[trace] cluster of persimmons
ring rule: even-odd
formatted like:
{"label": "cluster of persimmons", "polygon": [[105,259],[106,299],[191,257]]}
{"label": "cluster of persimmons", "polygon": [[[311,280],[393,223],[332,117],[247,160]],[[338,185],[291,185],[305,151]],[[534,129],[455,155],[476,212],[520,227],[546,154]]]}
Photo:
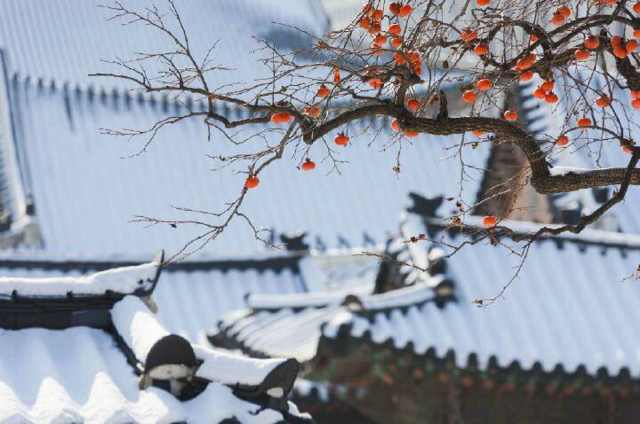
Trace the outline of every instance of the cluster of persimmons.
{"label": "cluster of persimmons", "polygon": [[[390,52],[392,64],[399,67],[404,66],[419,77],[422,72],[423,58],[419,50],[409,48],[405,43],[405,37],[409,32],[409,19],[415,11],[410,3],[395,2],[389,3],[386,11],[375,7],[372,1],[366,3],[355,24],[371,39],[368,51],[374,57]],[[572,48],[572,55],[569,62],[583,62],[591,60],[594,53],[611,54],[616,60],[625,60],[639,48],[640,29],[633,29],[633,38],[626,40],[621,36],[602,33],[595,35],[587,32],[579,45]],[[529,33],[528,41],[531,52],[518,59],[512,69],[520,82],[529,82],[539,73],[542,81],[533,92],[534,98],[552,105],[559,101],[556,85],[551,73],[545,73],[546,78],[542,78],[537,66],[543,58],[535,53],[535,47],[543,45],[537,34]],[[489,56],[491,51],[490,41],[479,37],[478,30],[467,27],[457,32],[460,46],[476,55],[480,61]],[[462,101],[472,106],[482,96],[495,89],[498,83],[489,71],[462,92]],[[569,2],[553,11],[548,23],[550,28],[559,27],[570,23],[575,12]],[[340,70],[335,66],[332,71],[332,82],[320,83],[314,97],[321,100],[329,97],[340,88],[341,79]],[[372,90],[383,90],[387,81],[379,75],[375,69],[366,72],[362,81]],[[276,112],[271,114],[271,121],[276,124],[289,124],[295,119],[289,112]],[[405,107],[409,112],[418,113],[425,103],[416,98],[410,97],[405,99]],[[319,105],[313,104],[302,109],[305,116],[312,119],[319,119],[323,112]],[[418,132],[402,128],[398,119],[391,121],[391,129],[407,137],[416,137]],[[602,92],[595,102],[595,106],[604,109],[612,106],[612,98]],[[590,117],[582,116],[576,120],[576,128],[588,128],[594,126]],[[349,143],[349,137],[342,131],[333,139],[336,145],[346,147]],[[512,122],[519,121],[518,113],[513,110],[505,110],[501,119]],[[640,91],[631,90],[631,108],[640,109]],[[486,228],[494,228],[498,222],[497,216],[484,216],[482,223]],[[246,189],[258,187],[259,181],[257,175],[249,175],[245,182]],[[310,171],[316,168],[316,163],[307,157],[299,168],[303,171]],[[618,6],[618,0],[596,0],[598,5],[605,8]],[[562,134],[555,141],[556,146],[565,147],[571,142],[566,134]],[[492,0],[474,0],[475,6],[486,9],[491,6]],[[632,6],[632,11],[640,16],[640,1]],[[472,133],[477,136],[484,136],[484,131],[477,130]],[[628,153],[631,149],[627,145],[623,147]]]}

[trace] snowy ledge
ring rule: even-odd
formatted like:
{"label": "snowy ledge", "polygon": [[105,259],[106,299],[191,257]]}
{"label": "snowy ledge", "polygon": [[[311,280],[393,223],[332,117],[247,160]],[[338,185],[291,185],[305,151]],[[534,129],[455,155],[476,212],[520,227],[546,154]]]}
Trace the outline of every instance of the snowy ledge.
{"label": "snowy ledge", "polygon": [[[341,304],[349,294],[354,294],[358,295],[357,290],[341,290],[336,292],[311,292],[299,293],[277,294],[251,294],[246,298],[247,307],[254,310],[296,308],[323,307]],[[225,322],[229,318],[233,319],[233,315],[226,315]]]}
{"label": "snowy ledge", "polygon": [[163,257],[161,253],[155,260],[145,264],[111,269],[79,277],[64,276],[60,277],[36,278],[0,277],[0,295],[12,295],[14,292],[23,296],[60,297],[65,296],[69,293],[77,295],[101,295],[109,291],[124,294],[131,294],[136,293],[147,294],[152,291],[159,277]]}
{"label": "snowy ledge", "polygon": [[231,354],[221,350],[216,350],[206,347],[198,345],[194,345],[194,349],[197,358],[201,359],[203,362],[195,374],[200,377],[227,385],[233,385],[238,384],[250,386],[257,386],[263,383],[267,376],[279,366],[288,361],[288,359],[279,358],[271,359],[256,359],[238,355]]}
{"label": "snowy ledge", "polygon": [[[192,345],[196,358],[202,362],[196,371],[196,375],[209,381],[228,385],[261,386],[272,372],[289,361],[291,359],[257,359],[245,357],[197,345]],[[140,362],[145,364],[150,351],[156,343],[170,334],[141,300],[134,296],[127,296],[113,307],[111,313],[115,328]]]}
{"label": "snowy ledge", "polygon": [[[434,296],[431,284],[422,283],[381,294],[371,294],[347,290],[338,292],[281,294],[252,294],[247,297],[247,307],[254,310],[269,309],[275,309],[323,307],[337,306],[346,301],[348,295],[355,295],[366,309],[376,309],[401,306],[408,304],[424,301]],[[223,322],[232,321],[245,315],[247,311],[243,310],[241,314],[230,313],[224,317]]]}
{"label": "snowy ledge", "polygon": [[552,168],[551,167],[550,172],[551,176],[563,176],[571,174],[580,174],[592,171],[592,169],[574,167],[556,166]]}

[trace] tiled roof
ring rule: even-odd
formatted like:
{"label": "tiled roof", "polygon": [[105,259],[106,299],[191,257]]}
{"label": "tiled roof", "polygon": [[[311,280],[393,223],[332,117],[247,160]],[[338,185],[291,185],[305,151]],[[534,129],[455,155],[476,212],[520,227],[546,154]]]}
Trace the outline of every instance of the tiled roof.
{"label": "tiled roof", "polygon": [[226,272],[207,270],[189,272],[165,272],[153,298],[158,305],[158,316],[169,330],[198,343],[206,343],[206,333],[215,327],[217,322],[226,313],[244,306],[244,298],[251,293],[299,293],[306,289],[299,275],[294,270],[286,269],[279,272],[248,270],[231,270]]}
{"label": "tiled roof", "polygon": [[[162,247],[173,252],[196,233],[190,228],[159,227],[148,229],[126,222],[135,214],[166,216],[175,212],[168,205],[215,210],[236,195],[244,177],[229,169],[214,173],[208,154],[224,154],[231,151],[221,138],[208,143],[202,122],[187,122],[163,132],[148,152],[136,158],[123,158],[141,148],[116,138],[98,134],[97,128],[141,128],[175,110],[176,104],[157,98],[129,96],[117,81],[91,79],[86,74],[107,69],[99,60],[129,56],[131,52],[167,45],[145,28],[104,22],[107,11],[96,9],[94,1],[68,0],[56,5],[11,1],[4,3],[0,21],[0,41],[7,59],[7,97],[14,131],[2,131],[0,142],[16,151],[2,159],[24,189],[15,202],[34,201],[33,221],[39,225],[41,249],[4,250],[0,264],[1,275],[58,278],[77,274],[79,269],[95,271],[101,261],[128,263]],[[342,174],[325,175],[331,168],[322,162],[314,175],[303,175],[295,168],[300,158],[285,158],[280,166],[264,173],[261,188],[252,193],[245,210],[258,225],[270,226],[276,234],[308,231],[307,242],[317,249],[376,244],[386,239],[386,231],[394,226],[407,192],[455,195],[458,191],[457,159],[439,160],[452,154],[442,148],[459,140],[450,138],[425,137],[388,147],[391,133],[367,122],[349,129],[352,145],[340,151],[337,158],[352,162],[343,166]],[[122,340],[101,330],[69,329],[60,331],[78,334],[77,338],[95,339],[105,357],[57,354],[61,333],[40,329],[18,330],[25,336],[18,342],[40,346],[33,351],[42,359],[42,374],[35,375],[30,390],[37,391],[37,380],[48,374],[59,391],[43,392],[43,399],[60,394],[59,406],[76,420],[99,421],[113,418],[132,421],[158,421],[167,413],[166,421],[195,420],[196,415],[217,407],[220,415],[232,408],[240,421],[283,419],[279,414],[265,409],[253,417],[254,406],[240,401],[225,387],[212,383],[194,399],[180,403],[171,396],[152,388],[140,393],[131,366],[127,372],[88,366],[83,386],[74,389],[69,364],[77,360],[119,365],[132,358],[114,346]],[[207,260],[225,261],[286,256],[285,252],[266,253],[247,228],[238,224],[194,259],[198,264],[185,263],[166,269],[153,297],[159,308],[158,319],[167,332],[183,335],[196,343],[204,342],[203,334],[227,311],[241,306],[246,293],[297,293],[306,289],[298,270],[286,267],[275,271],[247,267],[234,269],[200,266]],[[216,62],[238,68],[214,77],[216,83],[253,80],[261,75],[249,53],[255,46],[250,29],[279,43],[301,43],[286,26],[264,24],[273,21],[294,25],[319,35],[327,25],[316,1],[292,0],[273,5],[269,0],[211,2],[198,1],[177,3],[189,28],[199,36],[192,39],[197,51],[206,47],[201,43],[220,41]],[[6,376],[16,410],[8,412],[16,420],[38,421],[46,412],[60,417],[58,406],[35,409],[15,390],[16,375]],[[481,172],[465,181],[465,199],[474,200]],[[465,155],[480,170],[487,154],[480,148]],[[94,410],[93,389],[115,394]],[[402,173],[397,177],[392,171],[400,144]],[[310,152],[319,163],[322,156],[320,144]],[[141,399],[149,392],[155,396],[146,404]],[[103,389],[101,377],[114,383]],[[149,4],[141,1],[130,1],[135,7]],[[0,369],[12,370],[1,360]],[[31,332],[43,332],[42,341]]]}
{"label": "tiled roof", "polygon": [[187,421],[191,423],[218,422],[234,417],[243,423],[281,422],[283,418],[280,413],[239,399],[233,395],[231,388],[215,383],[209,384],[206,390],[193,400],[181,402],[170,393],[154,387],[143,391],[138,390],[138,378],[109,334],[101,330],[79,327],[56,331],[35,328],[16,331],[0,330],[0,343],[4,346],[0,355],[0,422],[33,423],[70,422],[128,422],[147,423]]}
{"label": "tiled roof", "polygon": [[[463,248],[445,261],[446,277],[453,285],[453,300],[440,301],[428,284],[398,290],[393,302],[372,303],[365,297],[346,306],[328,301],[325,306],[297,307],[283,297],[283,309],[249,309],[235,317],[232,313],[220,325],[220,333],[210,339],[214,342],[268,355],[275,349],[280,354],[288,352],[303,361],[314,357],[318,344],[317,333],[322,333],[321,343],[339,343],[345,337],[422,355],[431,350],[440,358],[453,351],[458,366],[464,367],[472,354],[481,367],[487,367],[493,357],[502,368],[517,362],[524,370],[540,364],[545,371],[551,371],[558,365],[571,373],[581,365],[593,376],[602,367],[612,376],[627,368],[634,378],[640,377],[640,346],[634,336],[640,313],[636,305],[640,299],[636,270],[640,263],[640,240],[632,236],[586,229],[581,235],[543,239],[532,244],[523,268],[502,298],[486,307],[476,307],[473,300],[492,298],[515,274],[520,258],[510,251],[485,241]],[[467,236],[443,230],[445,224],[435,218],[429,226],[429,238],[447,253],[447,246],[458,246]],[[529,232],[534,224],[510,222],[509,227]],[[270,332],[272,328],[278,328],[276,340],[264,338],[260,334]],[[421,221],[412,216],[409,223],[419,232]],[[472,225],[481,221],[469,216],[467,224]],[[394,291],[370,298],[388,298]],[[415,245],[425,247],[429,242],[420,242]]]}
{"label": "tiled roof", "polygon": [[163,260],[163,254],[154,261],[146,264],[119,268],[96,272],[90,275],[77,277],[65,276],[42,278],[28,278],[12,276],[0,276],[0,299],[4,300],[14,297],[27,297],[31,298],[48,297],[66,297],[70,295],[79,297],[100,296],[110,292],[118,293],[124,295],[130,294],[147,295],[153,291],[157,283],[161,270],[160,266]]}
{"label": "tiled roof", "polygon": [[[103,310],[101,305],[91,304],[86,301],[97,297],[99,293],[61,298],[59,285],[84,287],[98,285],[103,286],[107,273],[113,290],[120,280],[127,291],[129,278],[137,279],[141,274],[139,269],[129,267],[100,273],[88,278],[70,277],[41,280],[33,278],[21,281],[38,287],[37,293],[30,293],[12,301],[31,309],[31,320],[24,321],[19,330],[0,328],[0,406],[0,422],[40,423],[51,422],[138,422],[142,423],[173,422],[208,423],[229,421],[246,423],[309,422],[309,417],[299,413],[294,405],[285,401],[299,367],[294,360],[259,360],[242,357],[196,345],[170,333],[138,297],[129,295],[119,299],[107,308],[108,320],[97,320],[91,317]],[[54,309],[68,311],[79,316],[74,320],[54,322],[57,318],[47,314]],[[7,308],[11,299],[0,304],[0,313]],[[50,317],[50,321],[34,319],[40,315]],[[14,278],[1,281],[0,285],[11,284]]]}
{"label": "tiled roof", "polygon": [[[231,349],[240,349],[253,355],[272,357],[291,356],[302,362],[315,358],[323,325],[340,317],[352,309],[377,310],[394,308],[399,303],[404,305],[409,297],[415,302],[425,302],[434,299],[433,289],[427,284],[420,284],[382,294],[353,296],[345,293],[338,296],[334,292],[323,295],[314,293],[295,295],[286,295],[250,296],[247,301],[247,309],[230,313],[219,324],[219,331],[210,337],[210,341],[215,345]],[[269,307],[263,307],[265,297]],[[280,298],[279,305],[275,300],[276,296]]]}
{"label": "tiled roof", "polygon": [[[164,116],[173,106],[161,101],[140,103],[135,98],[63,88],[38,87],[33,83],[13,80],[14,112],[21,118],[16,139],[27,169],[43,240],[45,257],[133,258],[164,247],[170,255],[198,232],[197,228],[161,226],[149,228],[127,222],[135,214],[166,217],[182,217],[170,205],[185,206],[202,210],[219,210],[224,203],[235,198],[244,179],[244,168],[210,171],[216,164],[206,155],[230,153],[230,144],[219,137],[208,143],[204,124],[194,120],[165,129],[146,153],[134,158],[123,158],[142,146],[97,133],[97,128],[141,128]],[[330,165],[321,161],[327,152],[320,142],[309,153],[320,165],[313,173],[302,173],[296,167],[301,157],[286,158],[261,175],[262,185],[247,197],[243,210],[258,226],[272,228],[276,234],[307,231],[306,241],[313,247],[355,247],[384,242],[390,228],[394,228],[408,192],[413,191],[429,197],[444,195],[456,196],[459,190],[460,160],[445,148],[459,142],[458,138],[422,136],[411,142],[406,139],[389,146],[391,135],[387,129],[378,130],[366,123],[350,128],[351,146],[334,152],[338,160],[349,161],[341,166],[341,174],[334,172],[329,175]],[[219,239],[200,252],[204,256],[222,258],[247,257],[265,250],[245,224],[238,220]],[[465,160],[476,168],[465,176],[463,197],[471,203],[475,198],[487,152],[481,148],[464,152]],[[400,145],[402,149],[400,175],[392,171]]]}
{"label": "tiled roof", "polygon": [[219,331],[210,337],[210,341],[213,345],[229,349],[239,349],[248,354],[260,357],[278,357],[282,355],[289,355],[303,362],[309,361],[315,357],[321,335],[321,327],[341,311],[342,307],[338,304],[316,308],[312,307],[300,308],[283,308],[279,310],[255,311],[249,309],[230,314],[219,325]]}
{"label": "tiled roof", "polygon": [[[367,339],[376,344],[386,343],[398,349],[408,349],[422,354],[432,347],[440,358],[450,351],[454,352],[458,366],[464,367],[471,354],[476,356],[481,367],[486,367],[491,357],[495,357],[502,368],[516,361],[523,369],[529,369],[538,362],[546,372],[559,365],[571,373],[582,364],[591,375],[603,367],[613,376],[626,367],[636,379],[640,376],[640,347],[633,336],[640,314],[635,305],[640,299],[640,289],[635,283],[633,275],[640,262],[640,243],[629,243],[624,248],[607,237],[607,233],[586,231],[584,237],[552,238],[536,242],[531,247],[522,270],[501,299],[481,309],[471,303],[476,299],[486,299],[498,294],[514,275],[520,259],[505,249],[486,242],[462,249],[447,261],[447,273],[455,283],[455,302],[449,302],[443,309],[430,302],[417,304],[411,299],[403,307],[381,313],[366,311],[366,319],[358,312],[326,327],[323,334],[330,337],[339,333],[339,329],[353,337]],[[465,240],[464,236],[439,232],[431,234],[437,242],[455,246]]]}
{"label": "tiled roof", "polygon": [[[95,0],[64,0],[55,2],[8,0],[3,2],[0,17],[0,43],[7,51],[10,69],[22,75],[76,84],[110,87],[122,84],[114,80],[98,80],[87,75],[93,72],[102,72],[111,68],[102,61],[133,58],[135,52],[164,51],[171,45],[170,40],[144,25],[121,25],[123,21],[107,20],[115,14],[99,5],[113,6],[115,2]],[[250,81],[265,75],[268,70],[256,62],[262,53],[256,51],[259,46],[253,37],[264,39],[282,47],[299,48],[311,43],[289,26],[294,26],[319,36],[328,28],[322,9],[312,0],[283,0],[274,5],[270,0],[221,0],[214,2],[203,0],[175,3],[190,36],[190,45],[197,57],[203,57],[212,44],[218,43],[213,55],[214,64],[230,67],[229,71],[212,73],[209,80],[212,86]],[[126,7],[140,10],[156,5],[171,27],[171,19],[167,18],[168,2],[154,2],[147,0],[129,0],[122,2]]]}
{"label": "tiled roof", "polygon": [[[245,306],[245,296],[254,293],[300,293],[306,290],[305,281],[296,266],[296,261],[279,268],[270,263],[263,269],[260,262],[238,264],[194,261],[186,261],[164,269],[153,294],[153,300],[158,307],[158,317],[166,328],[171,332],[185,337],[195,343],[206,344],[206,333],[215,328],[217,322],[224,314]],[[4,263],[0,262],[0,274],[6,278],[19,277],[56,279],[60,277],[68,279],[89,272],[94,272],[114,265],[106,263],[59,263],[53,262],[31,263]]]}

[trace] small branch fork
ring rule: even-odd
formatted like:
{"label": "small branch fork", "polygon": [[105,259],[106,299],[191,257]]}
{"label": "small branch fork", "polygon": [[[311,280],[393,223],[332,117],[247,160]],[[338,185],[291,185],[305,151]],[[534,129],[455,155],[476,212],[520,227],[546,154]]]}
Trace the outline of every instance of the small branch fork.
{"label": "small branch fork", "polygon": [[[163,129],[190,119],[202,119],[210,137],[220,135],[223,142],[251,147],[227,156],[210,156],[224,166],[240,164],[248,176],[258,176],[265,168],[278,162],[286,154],[308,156],[312,148],[326,150],[326,158],[336,170],[342,165],[325,138],[355,122],[375,116],[383,116],[396,120],[401,132],[391,142],[400,144],[403,134],[413,132],[437,135],[462,135],[457,155],[470,143],[464,139],[472,130],[492,133],[492,144],[512,144],[523,152],[529,168],[531,186],[541,194],[564,193],[591,188],[621,185],[611,198],[575,225],[546,226],[529,235],[516,234],[501,226],[488,231],[486,236],[511,233],[515,240],[528,243],[546,235],[581,232],[624,199],[630,186],[640,185],[639,148],[631,138],[633,121],[614,95],[614,90],[640,90],[639,60],[634,52],[622,58],[612,56],[613,40],[607,26],[613,23],[640,30],[640,22],[624,0],[613,9],[595,8],[586,0],[573,3],[588,11],[552,29],[540,11],[555,7],[554,1],[512,0],[501,7],[475,8],[468,1],[458,10],[445,1],[409,0],[402,2],[415,8],[408,18],[395,17],[389,11],[390,1],[371,0],[347,27],[320,38],[295,27],[281,27],[315,39],[315,47],[309,51],[282,52],[269,41],[261,41],[260,62],[270,74],[258,80],[214,86],[215,76],[232,70],[213,62],[217,41],[201,54],[194,51],[184,22],[173,0],[167,0],[168,14],[163,14],[156,6],[136,11],[118,1],[105,8],[113,14],[112,18],[126,25],[143,25],[167,38],[167,49],[136,54],[135,59],[106,62],[120,69],[115,72],[97,72],[91,76],[119,79],[146,93],[170,95],[177,104],[188,98],[201,108],[184,107],[184,113],[164,118],[145,129],[102,129],[107,134],[145,140],[142,147],[134,156],[147,152]],[[623,147],[631,154],[627,167],[594,169],[561,175],[553,174],[549,160],[557,134],[538,138],[522,126],[499,117],[506,92],[514,89],[523,70],[517,64],[533,55],[535,59],[527,68],[546,80],[563,81],[566,92],[576,92],[578,100],[568,109],[562,134],[579,134],[573,144],[611,149]],[[181,207],[175,210],[198,218],[178,220],[138,216],[132,221],[152,224],[201,226],[204,231],[184,245],[171,259],[178,260],[196,252],[215,239],[237,218],[246,223],[257,239],[265,241],[261,231],[241,209],[249,191],[241,187],[238,196],[217,213]],[[471,89],[478,78],[492,79],[494,87],[472,106],[456,112],[450,88]],[[591,52],[595,60],[576,63],[575,52],[583,47],[584,38],[596,32],[600,45]],[[614,102],[602,113],[594,109],[592,97],[607,94]],[[288,126],[265,129],[277,113],[286,113],[291,119]],[[243,118],[233,119],[219,111],[222,104],[245,111]],[[569,125],[575,115],[593,117],[588,128]],[[473,51],[481,42],[495,46],[487,54],[475,56]],[[460,38],[472,28],[477,30],[476,38],[468,42]],[[462,215],[472,210],[473,206],[460,201]],[[453,75],[451,65],[464,69],[465,76]],[[409,99],[419,100],[417,110],[407,107]],[[278,143],[269,142],[269,133],[278,133]],[[595,79],[606,82],[603,88],[592,84]],[[401,170],[399,147],[396,171]],[[399,40],[395,47],[389,47],[388,41]],[[329,91],[321,95],[319,88],[324,85]],[[467,164],[461,159],[462,175]],[[517,190],[506,186],[497,191]],[[372,32],[371,26],[380,25],[380,29]],[[397,24],[400,32],[390,31]]]}

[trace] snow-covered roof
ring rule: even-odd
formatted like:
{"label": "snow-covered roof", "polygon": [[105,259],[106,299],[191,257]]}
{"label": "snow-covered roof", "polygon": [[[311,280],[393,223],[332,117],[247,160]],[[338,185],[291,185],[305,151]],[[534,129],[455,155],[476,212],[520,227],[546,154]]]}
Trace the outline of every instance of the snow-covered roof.
{"label": "snow-covered roof", "polygon": [[[119,59],[132,59],[136,52],[164,51],[171,46],[171,41],[145,25],[121,25],[127,20],[109,20],[115,13],[101,6],[114,6],[116,1],[87,0],[37,1],[8,0],[2,2],[0,17],[0,45],[5,49],[11,70],[22,75],[65,83],[107,87],[122,86],[120,81],[89,77],[88,73],[114,71],[105,61]],[[261,56],[256,38],[265,39],[278,46],[298,49],[312,44],[295,27],[314,35],[321,35],[327,30],[327,22],[323,11],[315,0],[283,0],[275,4],[269,0],[219,0],[214,2],[203,0],[193,0],[175,3],[190,37],[190,46],[197,57],[201,58],[213,44],[218,42],[212,57],[214,63],[231,69],[210,74],[211,86],[251,81],[265,75],[269,70],[256,62]],[[168,16],[169,3],[165,1],[127,0],[120,2],[129,8],[139,10],[156,6],[172,29],[172,21]]]}
{"label": "snow-covered roof", "polygon": [[157,259],[146,264],[116,268],[98,272],[89,275],[79,276],[52,276],[41,278],[18,277],[0,276],[0,299],[16,296],[27,297],[44,297],[48,298],[63,297],[70,295],[79,296],[97,296],[112,292],[122,294],[134,294],[147,295],[152,292],[159,278],[163,255],[160,255]]}
{"label": "snow-covered roof", "polygon": [[322,326],[355,308],[369,311],[401,307],[409,301],[416,303],[422,303],[433,300],[435,296],[432,287],[424,283],[380,294],[349,295],[332,293],[324,294],[313,293],[294,295],[282,295],[278,306],[275,295],[262,296],[258,295],[248,298],[248,309],[230,313],[219,324],[219,333],[213,334],[210,340],[215,344],[230,348],[239,348],[248,353],[271,357],[291,355],[301,361],[312,360],[316,354]]}
{"label": "snow-covered roof", "polygon": [[[90,316],[104,312],[104,305],[87,303],[85,299],[74,296],[57,299],[56,303],[19,302],[23,311],[32,314],[17,327],[0,318],[0,343],[4,347],[0,355],[0,422],[134,422],[147,423],[166,422],[215,423],[233,419],[243,423],[307,422],[309,417],[299,413],[294,405],[286,400],[298,370],[298,363],[290,359],[252,359],[193,344],[171,333],[139,297],[127,295],[107,307],[108,319],[96,320]],[[42,288],[37,294],[55,296],[65,291],[73,277],[41,280],[30,278],[30,282]],[[130,268],[111,271],[109,282],[114,286],[124,285],[130,275],[125,271],[135,272],[140,270]],[[58,311],[87,316],[84,320],[60,320]],[[174,387],[173,379],[178,371],[192,373],[188,379]],[[168,375],[154,373],[163,366],[173,367]],[[11,303],[0,302],[0,316]],[[98,281],[104,272],[86,280]],[[184,349],[194,360],[185,360]],[[162,382],[171,380],[171,384],[166,389]],[[55,290],[57,285],[65,289]]]}
{"label": "snow-covered roof", "polygon": [[[533,243],[521,270],[502,298],[484,308],[478,308],[471,303],[476,299],[486,299],[497,295],[515,274],[521,259],[505,249],[486,242],[462,249],[447,261],[447,273],[455,283],[456,302],[449,303],[442,309],[431,303],[416,304],[411,300],[402,308],[363,316],[355,312],[327,325],[324,330],[325,336],[334,337],[340,333],[369,340],[376,344],[386,343],[394,348],[411,350],[419,354],[433,348],[437,356],[442,357],[449,351],[454,351],[458,366],[464,367],[471,354],[476,356],[481,367],[486,367],[491,357],[495,357],[502,368],[516,362],[524,369],[529,369],[538,362],[546,372],[559,365],[571,373],[582,364],[591,375],[603,367],[613,376],[627,368],[635,378],[640,377],[640,347],[632,335],[640,315],[635,306],[640,299],[640,292],[634,273],[640,260],[640,245],[621,247],[604,238],[598,243],[592,238],[551,238]],[[432,235],[436,241],[455,246],[466,239],[443,231]]]}
{"label": "snow-covered roof", "polygon": [[[181,217],[170,205],[215,211],[237,196],[244,179],[243,169],[227,168],[211,172],[216,165],[207,155],[230,153],[230,144],[218,136],[208,143],[204,123],[194,120],[171,126],[162,131],[148,151],[138,157],[122,158],[137,151],[142,145],[97,133],[97,128],[141,128],[166,115],[171,103],[141,101],[118,94],[93,93],[62,87],[39,87],[34,83],[15,79],[11,84],[14,95],[14,113],[20,118],[15,138],[33,199],[44,246],[41,254],[46,257],[131,258],[163,247],[170,255],[199,232],[198,228],[159,226],[150,228],[127,222],[135,215],[162,217]],[[261,174],[262,185],[248,195],[243,210],[257,226],[270,228],[277,234],[307,231],[306,241],[314,248],[355,247],[384,242],[389,230],[394,227],[408,192],[413,191],[429,197],[444,195],[456,196],[460,189],[460,161],[454,150],[445,150],[458,142],[457,138],[423,136],[389,145],[392,135],[386,122],[383,129],[367,123],[350,128],[351,146],[334,151],[336,159],[350,162],[342,164],[340,174],[332,172],[329,162],[320,162],[327,152],[321,142],[308,153],[320,163],[313,173],[302,173],[296,168],[301,158],[287,157]],[[265,254],[265,249],[245,223],[240,221],[232,224],[219,239],[200,252],[204,257],[231,258]],[[488,149],[464,149],[464,159],[476,168],[465,175],[463,197],[470,203],[475,199]],[[392,170],[401,147],[401,172],[398,176]],[[264,136],[273,142],[276,135],[269,133]]]}
{"label": "snow-covered roof", "polygon": [[289,355],[302,362],[309,361],[315,357],[321,335],[321,327],[342,311],[343,307],[339,305],[331,305],[318,308],[312,307],[283,308],[278,310],[262,310],[254,311],[250,309],[242,310],[229,314],[219,325],[219,332],[214,332],[210,338],[211,344],[228,349],[239,349],[250,355],[269,357],[277,357],[283,355]]}
{"label": "snow-covered roof", "polygon": [[3,347],[0,357],[0,422],[39,423],[62,422],[126,422],[149,423],[168,422],[215,423],[234,418],[243,423],[271,423],[282,422],[283,417],[281,413],[237,398],[230,387],[211,382],[202,394],[191,400],[183,402],[164,390],[153,387],[142,391],[138,389],[138,378],[111,336],[104,331],[85,327],[75,327],[64,330],[54,331],[37,328],[16,331],[0,330],[0,342]]}
{"label": "snow-covered roof", "polygon": [[[126,159],[142,145],[99,134],[98,128],[141,128],[175,110],[176,104],[159,98],[130,96],[116,81],[89,79],[86,74],[105,69],[100,59],[129,56],[132,52],[166,45],[146,28],[103,21],[110,13],[94,6],[101,2],[69,0],[53,7],[16,1],[5,2],[0,20],[0,42],[4,50],[7,94],[3,98],[11,115],[1,123],[14,126],[1,132],[3,175],[12,177],[9,194],[16,207],[12,228],[0,236],[1,247],[19,245],[18,249],[3,248],[0,254],[0,267],[5,275],[60,277],[79,274],[79,270],[95,271],[102,262],[132,263],[161,248],[173,253],[197,232],[194,228],[162,226],[150,228],[128,222],[133,215],[179,217],[170,205],[215,211],[237,195],[244,179],[243,169],[210,170],[215,165],[206,155],[227,153],[231,150],[220,137],[208,143],[204,125],[198,121],[186,122],[163,132],[145,155]],[[260,189],[251,192],[244,210],[258,226],[272,228],[276,241],[281,233],[309,232],[304,240],[314,249],[371,247],[383,242],[394,225],[408,192],[457,195],[460,162],[445,148],[458,142],[458,138],[421,137],[392,145],[388,124],[365,122],[348,129],[352,145],[335,152],[337,159],[351,162],[341,165],[341,174],[326,175],[330,169],[320,143],[310,151],[319,166],[316,172],[303,175],[296,167],[301,157],[287,158],[263,174]],[[159,308],[159,317],[168,330],[198,343],[205,343],[205,335],[227,311],[241,307],[246,293],[293,293],[321,287],[328,279],[306,270],[260,271],[251,267],[231,270],[197,266],[168,268],[153,297]],[[211,42],[220,39],[217,62],[237,65],[237,70],[223,75],[242,81],[260,76],[249,53],[252,31],[286,43],[302,43],[285,27],[270,22],[289,23],[318,35],[326,29],[326,18],[318,1],[281,1],[276,8],[270,1],[177,2],[188,27],[198,36],[191,39],[196,50],[203,48],[202,41]],[[269,251],[254,239],[250,229],[240,221],[193,259],[198,263],[288,256],[285,251]],[[465,176],[465,199],[473,202],[481,179],[481,171]],[[487,157],[486,148],[465,151],[465,159],[481,170]],[[398,147],[402,148],[400,175],[393,173]],[[145,1],[129,1],[126,5],[143,6]],[[335,266],[339,274],[344,272],[343,265]],[[30,31],[35,25],[47,31]],[[266,141],[276,140],[269,133]]]}
{"label": "snow-covered roof", "polygon": [[[254,293],[299,293],[307,290],[306,281],[298,269],[295,261],[281,266],[262,262],[242,264],[195,261],[186,261],[164,268],[153,293],[152,299],[158,308],[157,314],[164,327],[172,333],[181,335],[196,344],[207,344],[206,335],[226,313],[245,306],[245,296]],[[40,281],[72,280],[81,279],[83,275],[116,266],[131,266],[131,264],[102,262],[91,263],[79,261],[73,262],[58,262],[50,261],[32,262],[0,261],[0,273],[6,280],[24,279]]]}
{"label": "snow-covered roof", "polygon": [[[573,373],[582,364],[591,375],[603,367],[613,376],[627,368],[635,379],[640,377],[640,348],[634,336],[640,312],[636,306],[640,298],[636,270],[640,261],[640,242],[620,234],[585,229],[584,234],[543,239],[532,244],[523,268],[501,298],[485,307],[477,307],[473,300],[493,298],[514,277],[521,258],[504,248],[485,241],[465,247],[446,260],[446,276],[453,284],[454,301],[438,302],[437,291],[426,284],[370,297],[374,299],[393,297],[390,301],[372,302],[363,297],[357,302],[342,306],[329,297],[324,307],[316,298],[296,306],[287,295],[283,297],[281,309],[274,307],[275,301],[270,295],[268,309],[248,309],[221,322],[219,333],[211,338],[213,342],[268,355],[272,352],[295,354],[300,360],[309,360],[317,353],[318,343],[341,344],[347,338],[401,350],[408,350],[420,355],[432,351],[440,358],[452,351],[459,367],[464,367],[472,354],[481,367],[487,367],[491,358],[496,358],[499,366],[506,367],[515,362],[525,369],[531,369],[537,362],[547,372],[559,365]],[[447,246],[456,246],[468,238],[446,229],[446,224],[435,219],[429,225],[429,238],[447,253]],[[516,231],[530,231],[536,225],[523,223],[526,228],[517,227],[518,223],[510,222]],[[260,334],[273,331],[276,337],[265,338]],[[429,242],[419,242],[415,245],[425,249]],[[474,225],[472,216],[466,224]]]}
{"label": "snow-covered roof", "polygon": [[205,344],[207,334],[226,313],[243,307],[247,295],[253,293],[298,293],[306,291],[306,285],[300,274],[295,269],[269,270],[261,270],[249,268],[224,271],[212,269],[206,269],[190,271],[169,271],[164,273],[153,297],[158,306],[158,317],[171,332],[182,335],[195,343]]}

